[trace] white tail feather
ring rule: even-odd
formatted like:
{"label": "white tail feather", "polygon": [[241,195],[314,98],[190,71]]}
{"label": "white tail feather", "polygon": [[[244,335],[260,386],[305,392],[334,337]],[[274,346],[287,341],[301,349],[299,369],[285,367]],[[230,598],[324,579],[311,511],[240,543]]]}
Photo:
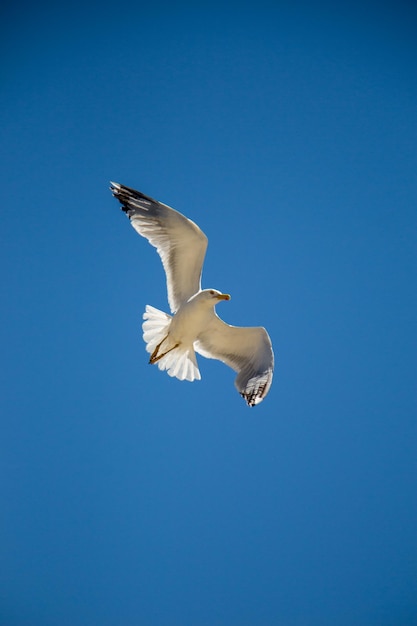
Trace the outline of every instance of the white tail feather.
{"label": "white tail feather", "polygon": [[173,317],[149,305],[146,305],[146,309],[143,315],[143,338],[146,344],[146,349],[148,353],[152,354],[157,347],[160,346],[158,353],[164,354],[157,362],[159,369],[166,370],[169,375],[178,379],[192,381],[201,379],[193,346],[184,346],[180,345],[174,348],[174,342],[169,336],[169,328]]}
{"label": "white tail feather", "polygon": [[171,316],[149,305],[146,305],[146,309],[143,315],[144,322],[142,326],[143,332],[143,338],[146,344],[146,348],[147,352],[152,353],[155,349],[164,339],[168,334],[169,328],[172,318]]}

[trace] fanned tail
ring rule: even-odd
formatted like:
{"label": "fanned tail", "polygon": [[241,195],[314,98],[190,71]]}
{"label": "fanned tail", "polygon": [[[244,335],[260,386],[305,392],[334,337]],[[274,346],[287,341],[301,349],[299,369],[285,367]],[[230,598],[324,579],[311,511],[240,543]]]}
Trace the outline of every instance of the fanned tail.
{"label": "fanned tail", "polygon": [[145,313],[143,315],[144,322],[142,326],[143,332],[143,338],[146,344],[146,351],[152,354],[157,346],[167,337],[172,317],[164,312],[157,309],[149,305],[146,305]]}
{"label": "fanned tail", "polygon": [[169,328],[172,320],[171,316],[147,304],[146,309],[143,315],[143,338],[146,344],[146,351],[151,354],[150,363],[157,363],[160,370],[166,370],[169,375],[178,379],[192,381],[201,379],[193,346],[186,346],[175,344],[173,340],[169,337]]}

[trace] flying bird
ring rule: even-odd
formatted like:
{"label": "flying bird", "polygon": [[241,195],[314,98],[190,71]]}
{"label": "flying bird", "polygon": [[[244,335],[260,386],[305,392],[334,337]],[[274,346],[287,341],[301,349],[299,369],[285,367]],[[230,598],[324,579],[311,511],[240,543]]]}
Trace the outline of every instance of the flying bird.
{"label": "flying bird", "polygon": [[214,308],[219,302],[230,300],[230,296],[215,289],[201,289],[201,276],[208,240],[206,236],[194,222],[170,207],[129,187],[112,182],[110,189],[121,205],[122,210],[127,214],[134,229],[154,246],[160,256],[166,275],[168,300],[172,316],[147,304],[143,318],[143,336],[151,364],[155,364],[171,376],[190,381],[201,379],[195,352],[205,357],[220,360],[237,372],[235,386],[250,407],[259,404],[266,396],[272,383],[274,359],[271,341],[266,330],[261,327],[239,327],[228,325],[218,317]]}

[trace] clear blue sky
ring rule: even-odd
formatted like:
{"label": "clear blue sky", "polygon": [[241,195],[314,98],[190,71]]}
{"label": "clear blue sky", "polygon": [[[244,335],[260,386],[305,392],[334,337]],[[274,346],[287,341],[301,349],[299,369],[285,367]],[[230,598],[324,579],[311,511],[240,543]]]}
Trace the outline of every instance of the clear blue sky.
{"label": "clear blue sky", "polygon": [[[410,1],[364,3],[255,2],[222,8],[220,3],[171,4],[81,3],[68,6],[17,3],[2,12],[1,133],[1,424],[0,626],[411,626],[417,624],[416,241],[417,227],[417,12]],[[163,270],[155,251],[135,233],[108,190],[109,179],[127,184],[167,203],[194,219],[210,238],[203,283],[233,295],[217,309],[233,325],[265,325],[275,346],[276,370],[271,393],[261,405],[250,410],[233,388],[233,372],[220,363],[200,359],[202,382],[180,383],[148,364],[141,333],[141,317],[146,303],[167,310]]]}

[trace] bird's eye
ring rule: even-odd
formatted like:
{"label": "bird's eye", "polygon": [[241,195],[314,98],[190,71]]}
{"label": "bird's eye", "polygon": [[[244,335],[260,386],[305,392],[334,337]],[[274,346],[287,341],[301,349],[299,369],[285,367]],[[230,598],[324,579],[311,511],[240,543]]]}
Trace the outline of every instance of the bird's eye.
{"label": "bird's eye", "polygon": [[214,290],[210,290],[209,294],[210,292],[210,295],[214,295],[215,294]]}

